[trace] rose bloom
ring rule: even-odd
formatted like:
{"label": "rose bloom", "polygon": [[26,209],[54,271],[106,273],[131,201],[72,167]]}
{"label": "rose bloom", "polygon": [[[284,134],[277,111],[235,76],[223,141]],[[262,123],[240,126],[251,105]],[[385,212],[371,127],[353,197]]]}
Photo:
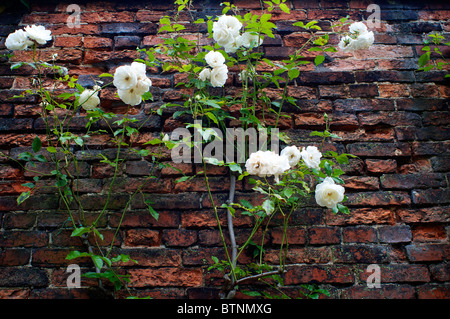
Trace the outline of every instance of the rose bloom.
{"label": "rose bloom", "polygon": [[93,90],[86,89],[80,94],[79,101],[79,105],[85,110],[92,110],[96,108],[100,103],[100,100],[98,96],[98,91],[99,93],[100,88],[99,86],[95,86],[94,85]]}
{"label": "rose bloom", "polygon": [[25,33],[26,31],[28,37],[33,40],[42,45],[46,44],[46,42],[51,40],[52,39],[50,30],[46,30],[44,26],[43,26],[31,25],[33,26],[29,26],[25,27]]}
{"label": "rose bloom", "polygon": [[221,87],[225,85],[226,81],[228,78],[228,69],[226,65],[221,65],[221,66],[213,68],[210,75],[210,81],[213,87]]}
{"label": "rose bloom", "polygon": [[295,167],[298,163],[301,158],[301,154],[299,150],[296,146],[287,146],[281,151],[280,156],[285,156],[288,160],[289,164],[291,167]]}
{"label": "rose bloom", "polygon": [[315,193],[315,197],[317,204],[323,207],[332,208],[336,207],[336,205],[344,199],[345,188],[341,185],[335,184],[334,180],[330,177],[326,177],[324,181],[316,186]]}
{"label": "rose bloom", "polygon": [[205,81],[210,79],[211,73],[211,69],[207,68],[203,69],[199,74],[199,78],[201,81]]}
{"label": "rose bloom", "polygon": [[122,90],[123,89],[118,89],[118,94],[121,100],[126,104],[134,106],[139,104],[143,101],[142,100],[141,94],[137,94],[139,93],[135,87],[131,87],[133,88]]}
{"label": "rose bloom", "polygon": [[349,27],[349,32],[352,33],[362,34],[367,32],[368,30],[366,25],[362,22],[353,22]]}
{"label": "rose bloom", "polygon": [[262,44],[263,40],[260,38],[258,34],[253,34],[249,32],[246,32],[242,34],[242,36],[238,39],[239,44],[247,48],[251,48],[249,47],[254,46],[256,47]]}
{"label": "rose bloom", "polygon": [[319,169],[320,159],[322,156],[321,152],[314,146],[308,146],[301,151],[301,156],[305,163],[307,167],[312,168]]}
{"label": "rose bloom", "polygon": [[213,28],[212,28],[214,40],[220,45],[225,47],[230,43],[234,41],[239,34],[239,30],[242,28],[242,24],[237,18],[232,16],[222,15],[218,20],[218,21],[213,23]]}
{"label": "rose bloom", "polygon": [[26,32],[20,29],[21,30],[17,30],[13,33],[9,34],[5,41],[5,46],[10,50],[24,50],[28,48],[28,46],[32,45],[33,43],[34,42],[30,41],[28,37]]}
{"label": "rose bloom", "polygon": [[278,181],[279,175],[283,174],[287,170],[291,167],[290,166],[287,157],[281,156],[271,151],[258,151],[251,154],[247,160],[245,165],[246,169],[249,174],[254,175],[261,177],[271,176],[275,176],[276,183]]}
{"label": "rose bloom", "polygon": [[374,35],[372,31],[371,32],[367,32],[359,35],[356,40],[355,47],[356,50],[364,50],[369,48],[374,42]]}
{"label": "rose bloom", "polygon": [[127,90],[132,88],[136,86],[137,82],[137,74],[136,69],[130,66],[126,65],[125,66],[121,66],[117,68],[114,74],[114,78],[113,83],[119,90]]}
{"label": "rose bloom", "polygon": [[219,52],[214,51],[210,51],[209,53],[205,55],[205,60],[210,67],[213,68],[221,66],[224,64],[225,60],[224,56]]}

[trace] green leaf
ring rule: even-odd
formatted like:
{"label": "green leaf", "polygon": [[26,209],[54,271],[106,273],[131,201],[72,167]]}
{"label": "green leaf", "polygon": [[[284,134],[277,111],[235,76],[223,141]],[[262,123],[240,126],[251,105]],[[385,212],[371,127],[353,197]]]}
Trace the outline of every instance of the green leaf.
{"label": "green leaf", "polygon": [[113,77],[115,76],[109,73],[103,73],[98,76],[99,77]]}
{"label": "green leaf", "polygon": [[147,199],[144,201],[147,206],[149,212],[155,220],[158,220],[159,218],[159,213],[155,211],[151,205],[154,203],[150,201],[152,200]]}
{"label": "green leaf", "polygon": [[290,12],[289,8],[288,7],[285,3],[280,3],[279,6],[280,9],[284,12],[289,14]]}
{"label": "green leaf", "polygon": [[32,192],[28,191],[26,192],[22,192],[17,199],[17,204],[19,205],[24,202],[24,201],[30,197],[31,193]]}
{"label": "green leaf", "polygon": [[28,183],[21,184],[21,186],[26,187],[33,189],[35,186],[35,184],[34,184],[30,182]]}
{"label": "green leaf", "polygon": [[288,75],[291,80],[292,80],[298,77],[300,73],[301,72],[297,69],[291,69],[290,71],[289,69]]}
{"label": "green leaf", "polygon": [[79,251],[71,251],[66,257],[65,259],[67,260],[71,260],[76,258],[85,257],[89,257],[93,254],[89,253],[83,253]]}
{"label": "green leaf", "polygon": [[82,236],[83,234],[91,232],[91,231],[90,227],[79,227],[77,228],[72,232],[71,237]]}
{"label": "green leaf", "polygon": [[265,211],[267,215],[270,215],[275,209],[275,205],[273,201],[268,199],[266,200],[265,200],[261,207],[262,207],[264,211]]}
{"label": "green leaf", "polygon": [[57,149],[55,147],[49,146],[51,147],[47,147],[47,151],[50,153],[57,153]]}
{"label": "green leaf", "polygon": [[316,66],[324,62],[325,58],[325,56],[321,55],[317,55],[314,60],[314,63]]}
{"label": "green leaf", "polygon": [[333,175],[332,174],[332,169],[331,165],[327,160],[325,163],[324,161],[324,166],[326,174],[329,176]]}
{"label": "green leaf", "polygon": [[421,67],[425,66],[428,61],[429,61],[430,57],[430,53],[428,52],[424,54],[420,56],[420,57],[418,61],[419,66]]}
{"label": "green leaf", "polygon": [[35,153],[39,152],[42,146],[42,143],[40,139],[36,136],[33,141],[32,144],[32,148]]}
{"label": "green leaf", "polygon": [[103,265],[103,260],[101,256],[97,255],[92,255],[91,258],[95,265],[98,269],[102,269]]}

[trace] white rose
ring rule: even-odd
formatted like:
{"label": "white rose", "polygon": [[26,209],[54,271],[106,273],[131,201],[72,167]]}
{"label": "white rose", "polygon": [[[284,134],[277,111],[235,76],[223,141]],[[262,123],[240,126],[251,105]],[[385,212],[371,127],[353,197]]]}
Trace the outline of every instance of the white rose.
{"label": "white rose", "polygon": [[224,55],[223,57],[222,53],[215,51],[210,51],[209,53],[205,55],[205,60],[210,67],[213,68],[221,66],[224,64],[225,60]]}
{"label": "white rose", "polygon": [[349,32],[351,33],[362,34],[367,32],[368,31],[366,25],[362,22],[353,22],[349,27]]}
{"label": "white rose", "polygon": [[242,35],[238,40],[239,44],[247,48],[249,48],[253,46],[256,47],[262,44],[263,40],[260,38],[258,34],[253,34],[249,32],[246,32],[242,34]]}
{"label": "white rose", "polygon": [[46,30],[44,26],[31,25],[33,26],[29,26],[25,27],[25,31],[30,39],[34,40],[39,44],[44,45],[48,41],[52,40],[51,34],[51,30]]}
{"label": "white rose", "polygon": [[344,52],[352,52],[356,50],[356,40],[350,37],[350,36],[346,36],[342,38],[338,44],[339,48]]}
{"label": "white rose", "polygon": [[223,15],[218,19],[218,21],[213,23],[213,28],[212,28],[214,40],[221,46],[231,48],[231,44],[236,41],[236,39],[239,35],[239,31],[242,27],[242,23],[235,17],[231,16]]}
{"label": "white rose", "polygon": [[210,81],[213,87],[221,87],[225,85],[226,81],[228,78],[228,69],[226,65],[221,65],[221,66],[213,68],[210,75]]}
{"label": "white rose", "polygon": [[233,38],[233,40],[229,42],[224,45],[223,45],[225,52],[230,53],[234,53],[238,50],[240,46],[239,42],[241,41],[239,40],[241,36],[240,35],[237,37]]}
{"label": "white rose", "polygon": [[145,77],[142,78],[140,77],[135,87],[134,88],[134,93],[138,95],[141,95],[149,91],[150,88],[152,84],[151,80],[149,78]]}
{"label": "white rose", "polygon": [[322,156],[321,152],[314,146],[308,146],[307,148],[302,150],[301,152],[301,156],[305,163],[307,167],[312,168],[319,169],[320,159]]}
{"label": "white rose", "polygon": [[330,177],[326,177],[324,181],[316,186],[315,193],[315,198],[318,205],[329,208],[334,208],[340,202],[344,199],[345,188],[341,185],[335,184],[334,180]]}
{"label": "white rose", "polygon": [[211,69],[207,68],[203,69],[199,74],[199,78],[201,81],[205,81],[210,79],[211,73]]}
{"label": "white rose", "polygon": [[293,167],[295,167],[298,163],[301,158],[301,154],[299,150],[296,146],[288,146],[283,149],[280,154],[283,158],[283,156],[287,158],[290,166]]}
{"label": "white rose", "polygon": [[274,154],[271,159],[272,161],[271,171],[271,175],[274,175],[275,179],[275,182],[278,183],[279,181],[279,176],[291,168],[288,158],[284,156],[280,156],[274,153],[272,154]]}
{"label": "white rose", "polygon": [[135,74],[139,77],[146,77],[146,66],[144,63],[136,62],[132,62],[130,66],[135,72]]}
{"label": "white rose", "polygon": [[133,88],[122,90],[124,89],[118,89],[118,94],[121,100],[126,104],[134,106],[139,104],[143,101],[142,100],[141,94],[137,94],[139,93],[134,86]]}
{"label": "white rose", "polygon": [[113,83],[118,89],[123,90],[127,90],[132,88],[136,86],[138,78],[136,73],[135,68],[134,68],[130,66],[121,66],[116,69],[116,70],[114,74],[114,78]]}
{"label": "white rose", "polygon": [[290,168],[290,166],[287,158],[279,155],[271,151],[258,151],[251,154],[247,160],[245,165],[246,169],[249,174],[254,175],[261,177],[271,176],[275,176],[276,183],[278,181],[279,175],[283,174],[284,172]]}
{"label": "white rose", "polygon": [[85,110],[92,110],[97,107],[100,103],[100,100],[98,96],[98,92],[99,88],[98,86],[94,86],[94,90],[85,89],[80,95],[79,100],[79,105]]}
{"label": "white rose", "polygon": [[355,49],[358,50],[364,50],[369,48],[374,42],[374,36],[373,32],[365,32],[367,33],[360,34],[355,41]]}
{"label": "white rose", "polygon": [[5,46],[10,50],[24,50],[28,48],[31,44],[32,46],[33,42],[29,40],[29,39],[26,32],[20,29],[21,30],[17,30],[13,33],[9,34],[7,38],[6,37]]}

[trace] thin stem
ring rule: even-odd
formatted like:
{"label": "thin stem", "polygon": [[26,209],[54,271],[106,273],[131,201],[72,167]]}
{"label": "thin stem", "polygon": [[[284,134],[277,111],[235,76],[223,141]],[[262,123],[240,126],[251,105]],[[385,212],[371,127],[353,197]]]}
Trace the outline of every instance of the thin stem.
{"label": "thin stem", "polygon": [[[227,219],[229,234],[231,245],[232,255],[231,260],[232,258],[232,269],[234,269],[236,265],[237,259],[237,247],[234,230],[233,223],[233,217],[229,209],[227,209]],[[236,177],[232,172],[230,169],[230,185],[229,198],[227,202],[228,206],[234,202],[235,189],[236,183]]]}

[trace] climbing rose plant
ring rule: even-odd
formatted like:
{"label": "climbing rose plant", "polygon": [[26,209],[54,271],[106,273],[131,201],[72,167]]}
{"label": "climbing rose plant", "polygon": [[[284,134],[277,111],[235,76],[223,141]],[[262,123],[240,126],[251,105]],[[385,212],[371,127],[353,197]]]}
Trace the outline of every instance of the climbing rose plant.
{"label": "climbing rose plant", "polygon": [[[153,176],[153,169],[170,165],[159,162],[159,152],[149,152],[147,145],[175,151],[190,149],[200,157],[204,170],[196,174],[204,178],[209,198],[217,221],[224,250],[224,256],[211,256],[210,270],[215,269],[223,272],[225,281],[221,294],[221,298],[233,298],[242,285],[256,281],[264,282],[280,293],[282,297],[287,297],[278,287],[282,286],[289,246],[287,232],[291,216],[313,193],[317,204],[335,212],[350,213],[344,203],[346,199],[341,164],[346,164],[352,155],[323,150],[324,142],[330,138],[339,138],[329,130],[331,118],[324,113],[326,126],[323,132],[314,131],[311,135],[323,138],[321,145],[309,145],[305,147],[290,145],[289,137],[277,130],[280,119],[290,116],[281,111],[288,105],[296,106],[296,100],[288,95],[288,86],[294,82],[306,64],[313,63],[317,66],[323,63],[327,54],[338,51],[328,43],[330,34],[338,34],[341,38],[338,48],[345,52],[354,52],[368,49],[373,43],[373,33],[361,22],[349,23],[346,17],[333,24],[332,31],[324,32],[316,21],[292,23],[310,34],[309,39],[286,60],[275,61],[265,58],[262,48],[265,39],[274,37],[275,24],[271,20],[271,11],[277,7],[285,12],[290,13],[284,1],[264,1],[265,5],[258,14],[248,13],[241,15],[239,9],[229,3],[223,3],[222,16],[192,20],[192,24],[208,26],[209,45],[199,45],[204,36],[199,30],[197,40],[187,40],[180,32],[186,27],[177,21],[180,11],[187,11],[191,17],[192,1],[177,0],[178,13],[175,17],[165,16],[160,19],[159,28],[162,43],[152,48],[136,48],[141,56],[129,65],[120,65],[113,74],[101,73],[100,78],[113,78],[111,83],[98,82],[89,89],[77,84],[77,78],[69,76],[66,68],[38,60],[38,46],[52,39],[51,32],[42,26],[28,26],[9,35],[4,45],[11,51],[31,49],[32,62],[20,62],[12,64],[12,70],[27,64],[37,71],[33,88],[23,93],[40,97],[41,117],[46,125],[46,136],[43,142],[36,136],[31,152],[22,153],[16,160],[24,169],[33,170],[34,162],[52,162],[56,169],[49,174],[40,172],[32,181],[23,185],[30,188],[17,198],[20,205],[40,187],[39,180],[53,177],[55,187],[66,209],[73,230],[72,237],[79,237],[85,245],[87,251],[70,251],[66,259],[90,257],[95,267],[95,272],[85,273],[85,277],[109,280],[114,284],[114,292],[122,288],[127,289],[128,277],[117,272],[117,265],[134,260],[127,255],[119,254],[113,257],[113,243],[120,228],[119,224],[110,246],[106,248],[98,244],[104,239],[97,223],[106,212],[118,173],[130,154],[138,155],[151,160],[152,168],[144,182],[135,186],[133,194],[123,208],[121,222],[125,218],[132,199],[139,194],[154,218],[158,220],[159,214],[151,206],[152,202],[141,189]],[[182,110],[174,113],[173,117],[187,116],[186,128],[201,136],[200,140],[177,139],[166,134],[148,141],[139,148],[134,147],[140,128],[146,123],[129,114],[129,108],[151,100],[152,81],[147,76],[147,67],[162,67],[163,73],[175,71],[186,75],[186,81],[178,84],[186,93],[182,104],[164,103],[153,112],[161,116],[163,109],[181,106]],[[104,122],[116,147],[114,156],[97,155],[114,170],[105,205],[93,222],[87,221],[81,195],[77,191],[79,167],[87,157],[77,158],[73,145],[85,152],[91,136],[106,132],[94,131],[92,123]],[[264,144],[250,152],[256,141],[239,141],[244,145],[243,152],[232,158],[223,159],[223,136],[227,136],[227,127],[230,123],[245,130],[253,129],[285,144],[280,153],[275,145]],[[226,166],[230,173],[230,190],[228,200],[224,203],[215,202],[208,180],[207,165]],[[276,220],[281,223],[283,232],[279,253],[278,265],[270,265],[265,261],[264,239],[270,229],[270,224]],[[99,92],[111,84],[117,89],[117,95],[128,108],[125,114],[108,113],[103,110]],[[239,215],[253,219],[253,229],[241,245],[237,244],[234,234],[233,220]],[[235,200],[235,182],[244,179],[253,186],[254,196],[251,200]],[[85,135],[73,134],[68,124],[82,109],[88,121]],[[54,91],[43,87],[43,77],[53,76],[56,82],[66,84],[73,92],[56,95]],[[241,91],[226,91],[231,72],[237,72]],[[220,210],[227,212],[229,244],[219,218]],[[238,262],[240,256],[253,251],[253,262],[245,264]],[[201,148],[207,143],[217,148],[214,156],[203,153]],[[243,290],[251,296],[273,297],[269,292]],[[313,60],[304,57],[302,51],[317,53]],[[183,176],[175,182],[188,182],[196,176]],[[269,96],[266,92],[268,88],[275,89],[276,96]],[[90,239],[94,239],[95,246],[91,246]],[[65,114],[62,119],[57,112]]]}

